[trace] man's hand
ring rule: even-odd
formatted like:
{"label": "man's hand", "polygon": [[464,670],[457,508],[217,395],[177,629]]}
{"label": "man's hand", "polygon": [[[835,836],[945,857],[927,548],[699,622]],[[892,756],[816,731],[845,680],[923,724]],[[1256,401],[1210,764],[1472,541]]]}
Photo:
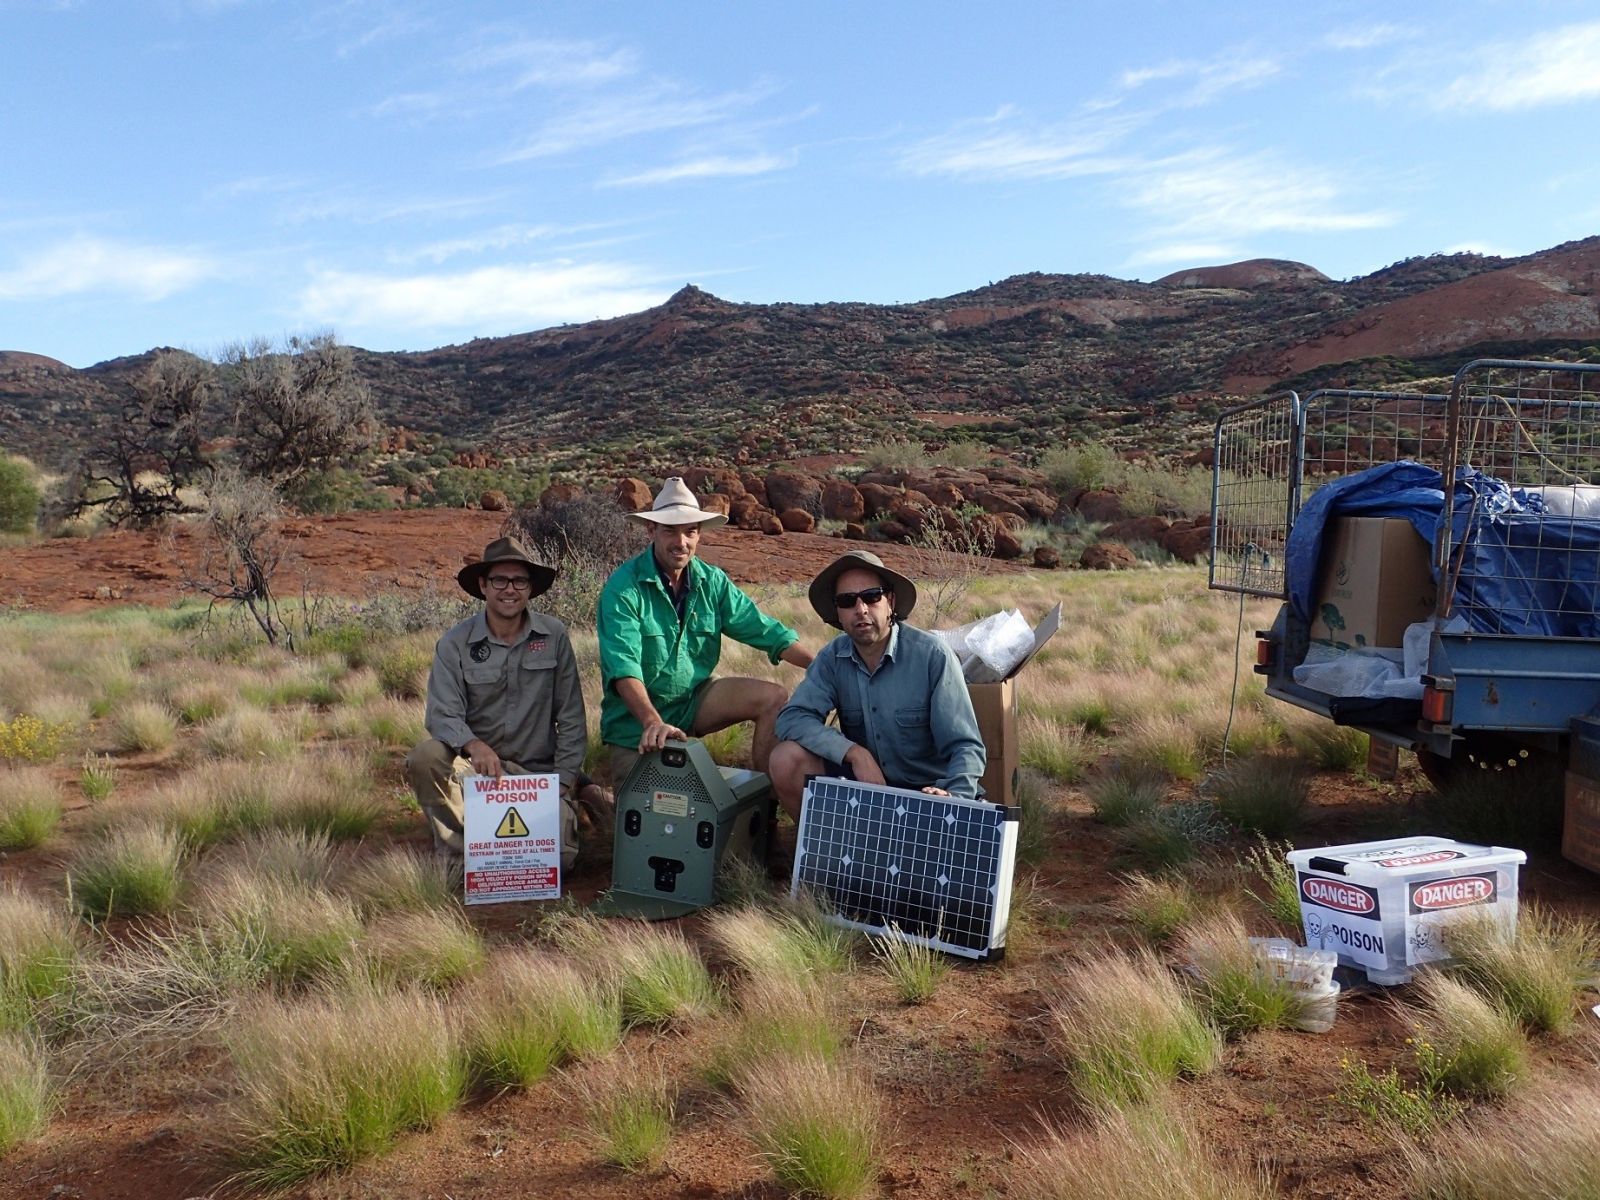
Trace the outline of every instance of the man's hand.
{"label": "man's hand", "polygon": [[870,751],[861,746],[854,746],[846,755],[844,760],[851,768],[857,781],[868,784],[887,786],[887,781],[878,763]]}
{"label": "man's hand", "polygon": [[952,794],[944,789],[931,785],[920,788],[921,792],[932,795],[948,797]]}
{"label": "man's hand", "polygon": [[638,749],[641,755],[650,753],[662,748],[668,740],[687,741],[690,735],[683,730],[658,718],[644,725]]}
{"label": "man's hand", "polygon": [[463,748],[463,752],[469,759],[476,774],[499,778],[504,774],[500,756],[486,743],[479,739],[472,739]]}

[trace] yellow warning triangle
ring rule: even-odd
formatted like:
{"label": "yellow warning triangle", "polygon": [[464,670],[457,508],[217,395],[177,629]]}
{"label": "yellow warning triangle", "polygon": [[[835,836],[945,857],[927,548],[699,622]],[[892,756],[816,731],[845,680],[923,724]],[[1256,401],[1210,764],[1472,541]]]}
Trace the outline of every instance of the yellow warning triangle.
{"label": "yellow warning triangle", "polygon": [[495,833],[495,838],[521,838],[529,835],[529,829],[515,807],[510,807],[506,811]]}

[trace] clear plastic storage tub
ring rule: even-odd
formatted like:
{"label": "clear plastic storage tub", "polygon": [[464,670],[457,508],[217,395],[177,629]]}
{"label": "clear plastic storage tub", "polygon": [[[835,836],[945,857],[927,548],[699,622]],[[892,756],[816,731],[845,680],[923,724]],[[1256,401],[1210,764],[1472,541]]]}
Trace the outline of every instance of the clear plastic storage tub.
{"label": "clear plastic storage tub", "polygon": [[1522,850],[1474,845],[1437,837],[1414,837],[1293,851],[1286,856],[1296,872],[1302,918],[1308,947],[1335,951],[1341,964],[1365,969],[1370,981],[1386,986],[1408,982],[1416,965],[1449,960],[1442,934],[1445,925],[1465,917],[1491,917],[1513,932],[1518,908],[1518,873],[1527,856]]}

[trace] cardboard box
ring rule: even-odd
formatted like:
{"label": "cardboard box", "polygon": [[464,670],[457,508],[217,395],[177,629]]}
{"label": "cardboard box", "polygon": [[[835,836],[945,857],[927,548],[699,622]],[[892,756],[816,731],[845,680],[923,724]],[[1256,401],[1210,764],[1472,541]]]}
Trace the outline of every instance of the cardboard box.
{"label": "cardboard box", "polygon": [[991,802],[1008,806],[1015,805],[1019,773],[1019,751],[1015,700],[1017,676],[1059,628],[1062,607],[1058,604],[1035,626],[1033,647],[1004,680],[990,683],[971,683],[967,684],[980,732],[987,751],[987,764],[981,782],[986,798]]}
{"label": "cardboard box", "polygon": [[1569,770],[1565,778],[1565,806],[1562,836],[1562,853],[1565,858],[1589,870],[1600,872],[1600,782]]}
{"label": "cardboard box", "polygon": [[1437,593],[1431,572],[1428,545],[1407,520],[1393,518],[1345,517],[1332,519],[1325,531],[1317,596],[1309,635],[1313,642],[1340,647],[1402,647],[1405,627],[1432,616]]}

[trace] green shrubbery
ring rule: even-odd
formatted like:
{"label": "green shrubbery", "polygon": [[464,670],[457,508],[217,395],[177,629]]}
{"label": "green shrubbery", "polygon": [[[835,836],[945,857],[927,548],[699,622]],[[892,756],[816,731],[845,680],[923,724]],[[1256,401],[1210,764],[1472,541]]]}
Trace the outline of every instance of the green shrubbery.
{"label": "green shrubbery", "polygon": [[0,533],[29,534],[35,530],[41,498],[31,470],[25,462],[0,453]]}

